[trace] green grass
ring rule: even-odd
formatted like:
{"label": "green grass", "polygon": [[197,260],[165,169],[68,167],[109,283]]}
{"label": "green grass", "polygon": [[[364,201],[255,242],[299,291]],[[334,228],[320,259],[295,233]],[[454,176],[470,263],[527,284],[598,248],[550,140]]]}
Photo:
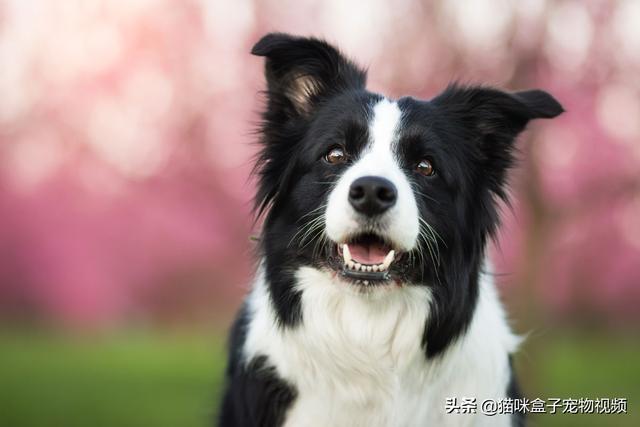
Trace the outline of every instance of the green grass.
{"label": "green grass", "polygon": [[[223,340],[218,336],[183,337],[172,335],[128,335],[98,339],[84,340],[47,336],[0,334],[0,426],[5,427],[192,427],[210,425],[218,401],[224,363]],[[627,397],[629,415],[544,415],[532,419],[532,426],[640,426],[637,403],[640,396],[640,342],[608,336],[583,336],[568,332],[536,339],[535,345],[518,357],[529,398]],[[532,366],[539,366],[534,374],[525,370]]]}
{"label": "green grass", "polygon": [[0,427],[46,427],[50,426],[73,427],[192,427],[210,425],[217,403],[224,361],[221,340],[212,338],[130,336],[88,341],[48,338],[5,336],[0,339]]}
{"label": "green grass", "polygon": [[568,427],[625,426],[640,426],[640,414],[637,409],[640,398],[640,341],[637,337],[579,333],[568,331],[563,333],[557,333],[550,337],[541,337],[537,339],[535,353],[526,358],[526,345],[523,359],[524,365],[536,365],[540,366],[529,380],[535,387],[528,387],[528,397],[553,398],[627,398],[627,414],[545,414],[532,419],[534,426]]}

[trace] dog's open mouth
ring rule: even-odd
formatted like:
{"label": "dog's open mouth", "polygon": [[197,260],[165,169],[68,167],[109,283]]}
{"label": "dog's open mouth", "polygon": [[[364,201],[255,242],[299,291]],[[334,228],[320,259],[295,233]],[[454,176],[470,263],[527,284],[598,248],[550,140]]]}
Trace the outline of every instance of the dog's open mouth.
{"label": "dog's open mouth", "polygon": [[360,284],[367,285],[378,284],[391,280],[391,270],[394,265],[400,259],[401,254],[380,237],[374,234],[363,234],[351,239],[346,242],[337,244],[337,250],[341,263],[340,273],[345,277],[353,280]]}

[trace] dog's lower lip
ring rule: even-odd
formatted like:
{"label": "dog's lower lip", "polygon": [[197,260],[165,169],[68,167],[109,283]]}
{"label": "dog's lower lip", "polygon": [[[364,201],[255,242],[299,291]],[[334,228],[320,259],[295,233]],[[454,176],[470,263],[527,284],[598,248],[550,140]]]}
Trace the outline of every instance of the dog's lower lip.
{"label": "dog's lower lip", "polygon": [[366,272],[350,270],[344,267],[341,274],[352,279],[364,281],[387,281],[390,279],[390,275],[388,271],[380,272]]}

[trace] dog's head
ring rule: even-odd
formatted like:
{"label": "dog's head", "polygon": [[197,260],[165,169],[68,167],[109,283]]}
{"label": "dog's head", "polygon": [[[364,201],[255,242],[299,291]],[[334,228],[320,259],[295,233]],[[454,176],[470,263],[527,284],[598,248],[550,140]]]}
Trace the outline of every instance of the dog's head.
{"label": "dog's head", "polygon": [[367,294],[391,291],[398,286],[431,286],[439,303],[447,305],[475,300],[475,289],[465,289],[479,268],[487,238],[494,231],[498,220],[496,198],[505,198],[505,175],[513,161],[514,139],[531,119],[555,117],[563,111],[559,103],[547,93],[537,90],[509,93],[485,87],[462,87],[454,85],[429,101],[407,97],[395,100],[365,90],[366,73],[325,42],[311,38],[299,38],[281,34],[268,34],[255,45],[251,53],[266,58],[267,107],[263,115],[262,149],[257,168],[260,180],[256,203],[260,213],[268,211],[262,236],[266,267],[276,308],[285,323],[295,321],[293,275],[299,266],[311,266],[338,277],[345,287]]}

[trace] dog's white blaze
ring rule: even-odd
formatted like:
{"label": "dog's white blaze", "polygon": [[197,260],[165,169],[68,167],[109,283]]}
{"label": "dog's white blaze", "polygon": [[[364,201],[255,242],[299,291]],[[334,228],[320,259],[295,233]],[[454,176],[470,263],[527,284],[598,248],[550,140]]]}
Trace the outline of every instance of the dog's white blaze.
{"label": "dog's white blaze", "polygon": [[285,426],[344,426],[391,427],[435,425],[440,426],[511,426],[509,416],[493,416],[461,414],[445,414],[446,398],[475,397],[479,405],[485,399],[504,399],[510,372],[507,356],[516,349],[519,339],[511,333],[490,276],[485,274],[481,279],[478,303],[469,329],[437,359],[427,361],[420,344],[429,311],[430,293],[427,287],[412,286],[383,290],[373,297],[354,293],[328,273],[309,267],[302,267],[296,272],[297,287],[302,293],[302,324],[293,328],[282,328],[278,326],[263,274],[259,273],[248,301],[250,319],[243,354],[245,363],[257,356],[264,355],[282,379],[296,388],[297,396],[286,416]]}
{"label": "dog's white blaze", "polygon": [[353,209],[348,200],[348,194],[351,184],[355,179],[365,176],[379,176],[389,179],[397,188],[398,196],[396,204],[380,219],[388,235],[398,247],[407,250],[413,249],[417,241],[419,230],[419,215],[412,188],[406,176],[400,167],[394,152],[402,120],[402,113],[396,102],[383,99],[374,106],[372,119],[369,125],[370,140],[357,162],[346,170],[329,196],[326,212],[326,231],[329,238],[336,242],[342,242],[350,235],[359,231],[358,213]]}
{"label": "dog's white blaze", "polygon": [[386,99],[382,99],[373,107],[373,119],[369,127],[372,137],[372,144],[370,147],[370,153],[374,153],[378,156],[382,158],[388,157],[392,152],[392,145],[395,139],[401,120],[402,114],[396,102],[393,102]]}

